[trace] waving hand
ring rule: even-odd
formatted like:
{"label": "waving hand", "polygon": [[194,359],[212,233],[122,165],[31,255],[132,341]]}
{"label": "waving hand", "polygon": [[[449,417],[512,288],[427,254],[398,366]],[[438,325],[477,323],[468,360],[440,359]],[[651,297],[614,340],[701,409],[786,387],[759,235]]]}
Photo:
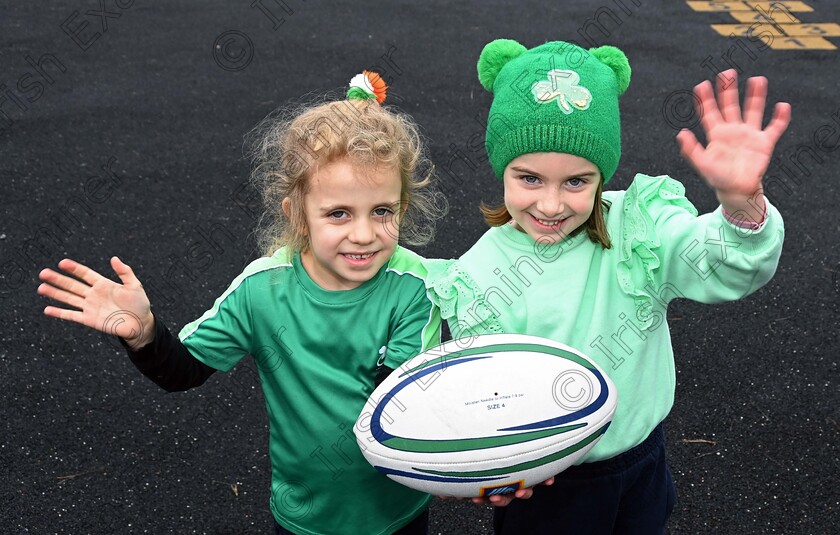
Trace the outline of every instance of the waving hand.
{"label": "waving hand", "polygon": [[141,284],[129,266],[116,257],[112,257],[111,265],[123,284],[116,283],[84,265],[69,259],[60,260],[58,266],[66,275],[50,269],[43,269],[39,275],[43,282],[38,288],[38,293],[73,308],[61,308],[54,306],[47,306],[44,311],[45,315],[80,324],[124,339],[132,348],[137,349],[152,341],[154,334],[154,317],[151,312],[149,300]]}

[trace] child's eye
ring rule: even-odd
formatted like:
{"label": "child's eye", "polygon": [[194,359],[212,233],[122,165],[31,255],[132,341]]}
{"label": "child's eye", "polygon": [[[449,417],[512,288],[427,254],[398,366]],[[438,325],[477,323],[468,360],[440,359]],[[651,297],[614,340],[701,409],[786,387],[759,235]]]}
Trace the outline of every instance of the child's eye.
{"label": "child's eye", "polygon": [[387,217],[393,214],[393,210],[388,207],[381,207],[374,209],[373,214],[377,217]]}
{"label": "child's eye", "polygon": [[586,182],[584,179],[578,178],[570,178],[567,183],[572,187],[575,188],[583,186]]}
{"label": "child's eye", "polygon": [[349,215],[346,210],[336,210],[329,213],[328,216],[329,217],[333,219],[345,219],[350,216]]}
{"label": "child's eye", "polygon": [[525,175],[520,178],[527,184],[535,185],[540,183],[540,179],[534,176],[530,175]]}

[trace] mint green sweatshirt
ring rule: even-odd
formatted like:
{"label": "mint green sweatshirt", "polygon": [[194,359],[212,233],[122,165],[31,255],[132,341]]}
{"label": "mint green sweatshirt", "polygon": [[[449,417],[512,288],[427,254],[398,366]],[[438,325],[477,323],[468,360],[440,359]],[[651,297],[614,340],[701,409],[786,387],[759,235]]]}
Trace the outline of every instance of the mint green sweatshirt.
{"label": "mint green sweatshirt", "polygon": [[784,235],[782,215],[768,202],[767,222],[757,231],[737,227],[725,220],[720,209],[698,217],[696,208],[685,198],[683,185],[667,176],[653,177],[639,174],[627,190],[604,192],[603,197],[612,204],[605,217],[612,245],[608,250],[589,240],[585,232],[554,244],[540,244],[509,224],[490,229],[458,260],[429,261],[429,274],[426,285],[455,338],[492,333],[517,333],[545,337],[572,346],[590,357],[612,378],[618,390],[618,405],[611,428],[581,462],[590,462],[611,458],[641,443],[669,412],[673,404],[676,383],[674,357],[666,315],[667,303],[678,297],[708,303],[737,300],[759,289],[772,278],[778,263]]}

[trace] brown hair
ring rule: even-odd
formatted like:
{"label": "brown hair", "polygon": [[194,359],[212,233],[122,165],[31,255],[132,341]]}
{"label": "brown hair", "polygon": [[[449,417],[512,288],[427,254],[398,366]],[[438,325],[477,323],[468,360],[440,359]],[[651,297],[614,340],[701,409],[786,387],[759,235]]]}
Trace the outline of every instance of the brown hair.
{"label": "brown hair", "polygon": [[[606,249],[611,248],[611,241],[607,230],[604,213],[610,209],[610,202],[602,199],[603,187],[603,180],[599,180],[598,186],[595,194],[593,211],[587,221],[570,234],[573,236],[585,230],[590,240]],[[497,227],[508,223],[512,218],[504,204],[494,207],[489,206],[482,202],[480,208],[486,223],[492,227]]]}
{"label": "brown hair", "polygon": [[[271,255],[280,247],[287,246],[296,251],[304,251],[308,246],[303,199],[308,190],[310,177],[320,166],[348,157],[354,165],[393,165],[399,171],[402,186],[401,205],[398,211],[399,236],[401,241],[413,245],[424,245],[433,238],[435,221],[444,215],[446,208],[444,196],[432,187],[435,180],[434,168],[429,159],[418,127],[411,117],[381,106],[374,100],[341,100],[281,109],[268,116],[249,134],[253,165],[251,184],[262,193],[264,209],[256,230],[258,246],[264,255]],[[288,216],[283,212],[282,203],[285,198],[290,199]]]}

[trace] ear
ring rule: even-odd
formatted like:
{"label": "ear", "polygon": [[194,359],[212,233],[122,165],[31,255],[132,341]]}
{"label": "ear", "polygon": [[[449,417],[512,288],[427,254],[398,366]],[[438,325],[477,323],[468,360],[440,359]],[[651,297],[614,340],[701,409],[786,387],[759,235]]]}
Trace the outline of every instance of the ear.
{"label": "ear", "polygon": [[612,46],[604,46],[591,49],[588,51],[600,61],[611,68],[614,72],[616,76],[619,96],[624,93],[629,85],[631,74],[631,69],[626,55],[619,49]]}
{"label": "ear", "polygon": [[482,51],[477,65],[478,77],[480,82],[485,89],[492,93],[495,80],[501,70],[507,63],[526,52],[527,50],[523,45],[514,40],[504,39],[497,39],[487,44]]}
{"label": "ear", "polygon": [[[294,215],[292,211],[293,210],[292,201],[289,197],[285,197],[281,203],[281,207],[285,216],[292,226],[293,228],[296,224]],[[300,228],[300,233],[304,236],[308,236],[308,229],[306,224],[305,217],[299,222]]]}
{"label": "ear", "polygon": [[396,209],[396,220],[397,226],[400,226],[410,206],[408,198],[402,198],[397,204],[394,208]]}

